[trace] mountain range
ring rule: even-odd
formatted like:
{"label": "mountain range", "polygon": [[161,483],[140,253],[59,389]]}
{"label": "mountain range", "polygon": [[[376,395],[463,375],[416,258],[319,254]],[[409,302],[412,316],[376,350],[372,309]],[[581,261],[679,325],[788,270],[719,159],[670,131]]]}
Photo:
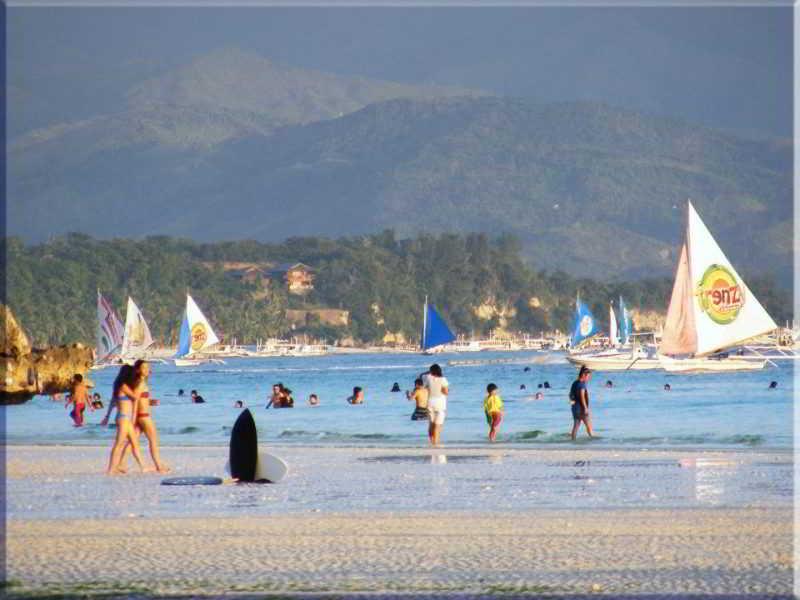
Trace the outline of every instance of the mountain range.
{"label": "mountain range", "polygon": [[534,266],[594,277],[629,278],[672,273],[682,235],[686,198],[691,198],[725,251],[740,269],[772,272],[785,282],[790,281],[792,258],[792,145],[788,141],[746,139],[690,123],[596,103],[541,103],[526,99],[492,96],[480,90],[408,84],[349,77],[290,67],[230,48],[132,85],[119,112],[102,114],[28,131],[9,140],[8,232],[33,242],[73,230],[103,237],[139,237],[156,234],[179,235],[199,240],[246,239],[277,241],[296,236],[334,236],[369,233],[392,227],[400,236],[421,232],[466,231],[515,234]]}

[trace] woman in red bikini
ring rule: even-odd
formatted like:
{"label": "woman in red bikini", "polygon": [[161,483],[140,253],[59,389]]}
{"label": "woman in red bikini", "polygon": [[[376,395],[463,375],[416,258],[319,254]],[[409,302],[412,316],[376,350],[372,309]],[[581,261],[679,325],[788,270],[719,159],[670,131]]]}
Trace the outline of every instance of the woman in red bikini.
{"label": "woman in red bikini", "polygon": [[[133,367],[138,383],[135,390],[139,396],[139,402],[135,420],[134,436],[138,443],[140,435],[143,431],[148,440],[151,457],[158,472],[165,473],[170,471],[169,467],[161,461],[157,431],[152,416],[152,404],[156,403],[155,398],[151,401],[148,380],[150,369],[149,363],[143,360],[137,360]],[[130,442],[123,453],[123,464],[128,448]]]}

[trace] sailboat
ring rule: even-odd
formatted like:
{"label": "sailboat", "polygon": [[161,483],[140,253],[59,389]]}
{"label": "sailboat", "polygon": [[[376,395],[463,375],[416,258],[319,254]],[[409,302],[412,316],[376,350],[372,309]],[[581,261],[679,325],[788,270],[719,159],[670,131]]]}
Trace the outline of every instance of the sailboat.
{"label": "sailboat", "polygon": [[576,311],[575,318],[570,339],[570,349],[571,353],[578,352],[580,347],[583,342],[599,333],[599,329],[595,318],[585,303],[576,298]]}
{"label": "sailboat", "polygon": [[187,293],[187,302],[180,330],[178,348],[174,361],[176,366],[192,366],[208,362],[225,363],[223,361],[197,355],[203,350],[218,343],[219,339],[211,327],[208,321],[191,296]]}
{"label": "sailboat", "polygon": [[725,350],[741,345],[745,341],[775,330],[777,325],[749,289],[728,260],[689,201],[686,237],[682,246],[659,353],[663,368],[668,371],[728,371],[762,369],[768,360],[755,360],[724,354]]}
{"label": "sailboat", "polygon": [[609,304],[609,343],[611,347],[616,348],[620,345],[619,342],[617,322],[612,304]]}
{"label": "sailboat", "polygon": [[424,354],[432,354],[436,352],[436,348],[449,343],[457,338],[452,332],[443,318],[439,315],[434,306],[429,304],[426,295],[424,304],[423,317],[423,325],[421,339],[421,349]]}
{"label": "sailboat", "polygon": [[619,301],[620,327],[620,340],[621,346],[626,347],[631,343],[631,336],[633,333],[631,316],[621,295]]}
{"label": "sailboat", "polygon": [[99,369],[116,364],[112,359],[116,357],[116,353],[123,344],[123,325],[112,305],[102,295],[98,289],[97,296],[97,315],[98,321],[96,355],[95,363],[92,368]]}
{"label": "sailboat", "polygon": [[128,297],[124,334],[120,354],[124,360],[134,360],[138,358],[142,358],[147,348],[153,344],[153,339],[147,323],[140,310],[131,297]]}
{"label": "sailboat", "polygon": [[[618,330],[616,317],[612,306],[609,307],[609,338],[613,348],[596,352],[571,354],[567,356],[567,360],[574,364],[588,367],[593,370],[608,371],[643,370],[662,368],[654,348],[647,348],[636,344],[630,345],[632,331],[630,315],[625,307],[624,302],[620,296],[620,322],[621,326]],[[587,308],[579,302],[572,339],[578,340],[578,344],[598,331],[593,317]]]}

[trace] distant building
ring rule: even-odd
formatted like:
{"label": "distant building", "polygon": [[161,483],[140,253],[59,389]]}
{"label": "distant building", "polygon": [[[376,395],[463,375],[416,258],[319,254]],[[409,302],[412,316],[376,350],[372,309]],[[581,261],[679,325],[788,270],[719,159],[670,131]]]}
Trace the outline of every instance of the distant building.
{"label": "distant building", "polygon": [[238,280],[250,283],[257,283],[267,278],[267,270],[271,265],[267,263],[226,262],[204,262],[203,265],[210,270],[221,268],[225,274]]}
{"label": "distant building", "polygon": [[314,277],[313,269],[307,265],[299,263],[285,263],[277,266],[270,270],[268,274],[273,278],[282,280],[287,286],[289,293],[300,295],[306,294],[314,289],[313,283]]}

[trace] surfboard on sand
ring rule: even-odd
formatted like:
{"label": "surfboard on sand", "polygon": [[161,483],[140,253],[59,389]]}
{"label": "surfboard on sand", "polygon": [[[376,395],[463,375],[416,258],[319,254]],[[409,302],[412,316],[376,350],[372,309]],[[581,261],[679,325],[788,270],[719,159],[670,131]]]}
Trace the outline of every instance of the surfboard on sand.
{"label": "surfboard on sand", "polygon": [[231,433],[229,460],[226,469],[231,477],[241,482],[267,482],[276,483],[285,477],[289,469],[285,461],[275,455],[258,451],[256,424],[249,409],[245,409],[237,419]]}
{"label": "surfboard on sand", "polygon": [[258,456],[257,434],[255,422],[249,409],[245,409],[236,420],[231,433],[229,455],[230,472],[232,477],[238,480],[247,482],[255,480],[256,469]]}

